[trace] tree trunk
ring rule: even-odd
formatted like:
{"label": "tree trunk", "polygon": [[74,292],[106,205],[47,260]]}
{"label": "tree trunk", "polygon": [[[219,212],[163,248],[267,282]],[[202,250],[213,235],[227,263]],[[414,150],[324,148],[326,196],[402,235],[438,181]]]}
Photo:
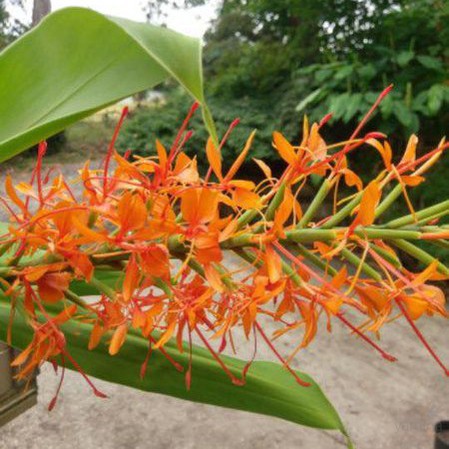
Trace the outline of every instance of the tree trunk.
{"label": "tree trunk", "polygon": [[32,21],[32,25],[33,27],[37,25],[42,19],[44,17],[51,12],[51,0],[34,0],[33,6]]}

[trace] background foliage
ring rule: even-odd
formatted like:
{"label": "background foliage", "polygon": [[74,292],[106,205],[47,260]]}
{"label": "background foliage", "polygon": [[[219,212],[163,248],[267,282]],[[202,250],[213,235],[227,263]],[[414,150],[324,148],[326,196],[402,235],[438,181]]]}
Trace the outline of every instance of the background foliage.
{"label": "background foliage", "polygon": [[[259,129],[255,147],[255,156],[274,160],[276,156],[270,146],[270,134],[276,128],[292,140],[299,134],[301,118],[306,114],[313,120],[318,120],[330,111],[334,115],[326,131],[328,140],[343,139],[348,136],[383,88],[393,82],[394,89],[368,127],[387,133],[400,154],[410,133],[419,133],[421,149],[436,144],[447,131],[449,120],[449,2],[441,0],[340,0],[222,0],[217,17],[205,38],[204,58],[207,93],[221,133],[236,116],[243,119],[225,149],[225,164],[228,152],[233,156],[252,127]],[[188,109],[185,100],[168,86],[166,106],[158,105],[156,116],[151,109],[141,108],[127,124],[121,139],[122,147],[148,148],[156,135],[169,142],[173,137],[173,131]],[[449,196],[449,186],[441,175],[449,168],[449,162],[443,162],[434,178],[440,178],[417,190],[421,203],[429,204],[444,196]],[[205,2],[200,0],[151,0],[148,10],[160,18],[167,5],[180,7],[195,6]],[[367,172],[375,161],[369,154],[357,155],[353,162],[358,170]],[[188,146],[192,152],[205,141],[205,136],[200,130]]]}

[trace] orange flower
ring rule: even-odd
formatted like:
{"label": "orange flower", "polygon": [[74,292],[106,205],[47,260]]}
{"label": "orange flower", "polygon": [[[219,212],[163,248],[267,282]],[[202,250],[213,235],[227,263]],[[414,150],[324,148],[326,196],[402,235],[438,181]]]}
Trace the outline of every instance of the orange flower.
{"label": "orange flower", "polygon": [[[235,161],[223,160],[222,153],[227,137],[238,122],[234,121],[219,145],[209,138],[205,151],[209,167],[201,174],[195,157],[189,158],[182,149],[190,136],[187,118],[169,151],[157,140],[152,156],[119,155],[114,149],[118,126],[101,169],[91,170],[87,162],[80,171],[83,192],[78,198],[62,175],[40,176],[45,145],[41,145],[33,178],[16,186],[9,175],[5,182],[6,197],[1,201],[10,214],[9,233],[0,237],[3,265],[2,283],[13,308],[21,304],[35,337],[14,364],[21,366],[20,377],[27,376],[45,360],[67,360],[82,372],[68,353],[61,324],[68,320],[85,320],[93,324],[88,347],[93,350],[107,334],[110,355],[119,354],[129,332],[140,332],[152,349],[160,351],[178,371],[184,370],[163,348],[172,338],[181,353],[197,337],[234,384],[242,384],[251,361],[243,369],[240,379],[231,372],[219,354],[232,342],[235,329],[240,327],[248,340],[261,339],[301,386],[308,386],[290,367],[290,362],[299,350],[313,342],[322,320],[329,331],[336,319],[387,360],[395,360],[368,336],[379,333],[384,325],[402,316],[438,364],[449,372],[414,323],[425,316],[447,316],[442,290],[428,283],[449,278],[449,269],[435,259],[421,273],[409,273],[393,249],[396,244],[420,260],[430,261],[424,251],[402,241],[409,236],[414,240],[447,240],[448,232],[434,221],[448,213],[445,203],[415,214],[405,188],[423,183],[423,174],[449,145],[443,141],[431,152],[416,158],[417,138],[413,135],[399,164],[392,164],[392,148],[381,133],[359,134],[387,89],[347,141],[328,146],[320,134],[329,117],[310,125],[305,118],[299,146],[289,142],[278,131],[273,134],[273,146],[287,165],[278,177],[263,160],[255,160],[265,178],[257,184],[251,180],[233,179],[249,154],[254,132]],[[364,187],[358,174],[350,168],[349,153],[368,144],[381,154],[385,168]],[[400,190],[413,213],[392,223],[376,224],[376,217]],[[73,280],[98,289],[98,300],[87,305],[69,289]],[[294,351],[285,360],[272,341],[289,331],[296,340]],[[300,204],[305,191],[316,185],[311,175],[325,177],[310,205]],[[124,272],[114,281],[101,281],[102,270]],[[273,320],[273,338],[265,333],[261,318]],[[84,306],[89,315],[77,316],[71,302]],[[327,198],[335,205],[326,217],[326,207],[321,206]],[[338,187],[344,181],[350,194],[345,197]],[[62,307],[62,312],[52,319],[53,307]],[[190,386],[191,366],[186,371],[186,385]],[[151,361],[148,354],[143,362],[142,373]],[[210,341],[218,340],[217,350]]]}

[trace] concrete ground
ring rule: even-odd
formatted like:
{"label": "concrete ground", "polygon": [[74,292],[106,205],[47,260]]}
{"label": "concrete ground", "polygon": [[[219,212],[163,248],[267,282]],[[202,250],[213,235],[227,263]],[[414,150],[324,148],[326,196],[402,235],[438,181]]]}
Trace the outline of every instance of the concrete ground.
{"label": "concrete ground", "polygon": [[[306,428],[277,419],[178,400],[98,381],[97,385],[110,396],[104,401],[93,396],[79,375],[69,372],[56,408],[50,413],[46,408],[55,391],[57,379],[48,365],[39,376],[39,401],[37,406],[0,429],[0,449],[68,449],[81,447],[85,449],[207,449],[211,448],[270,449],[321,449],[344,448],[343,439],[336,433]],[[399,362],[391,363],[383,360],[358,339],[350,336],[336,322],[332,334],[321,333],[311,347],[305,350],[299,358],[301,367],[318,381],[342,417],[358,449],[424,449],[433,447],[433,426],[438,420],[449,419],[449,380],[429,357],[405,323],[397,322],[384,330],[383,347],[399,357]],[[445,361],[449,363],[449,322],[440,319],[422,321],[421,328]],[[259,358],[272,359],[268,350],[260,347]]]}
{"label": "concrete ground", "polygon": [[[188,402],[97,381],[98,387],[110,397],[104,400],[95,397],[77,373],[68,373],[56,408],[50,413],[46,408],[54,394],[58,379],[47,365],[39,376],[39,404],[0,430],[0,449],[69,449],[73,448],[94,449],[235,449],[336,449],[344,447],[343,439],[335,432],[327,432],[306,428],[277,419]],[[323,328],[312,345],[299,355],[296,366],[314,377],[339,412],[358,449],[429,449],[433,447],[433,426],[438,420],[449,419],[449,380],[424,349],[406,323],[399,321],[384,328],[381,344],[388,351],[399,357],[399,362],[391,363],[383,360],[360,340],[351,335],[336,322],[331,335]],[[449,320],[425,318],[417,323],[445,362],[449,364]],[[269,350],[260,345],[258,358],[274,360]],[[283,342],[285,353],[296,344],[292,338]]]}

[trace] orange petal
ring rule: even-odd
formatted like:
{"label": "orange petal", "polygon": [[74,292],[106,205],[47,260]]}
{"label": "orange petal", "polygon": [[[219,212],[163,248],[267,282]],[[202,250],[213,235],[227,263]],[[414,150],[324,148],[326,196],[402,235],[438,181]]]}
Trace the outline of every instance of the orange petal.
{"label": "orange petal", "polygon": [[211,137],[209,137],[206,146],[206,153],[208,161],[213,171],[217,177],[221,181],[223,178],[222,173],[222,169],[221,154],[219,150],[215,145]]}
{"label": "orange petal", "polygon": [[271,169],[264,161],[259,159],[253,158],[254,162],[257,164],[264,174],[267,179],[273,178],[272,177],[272,173]]}
{"label": "orange petal", "polygon": [[401,178],[405,185],[410,186],[417,186],[421,184],[421,183],[425,181],[425,178],[421,176],[415,176],[401,176]]}
{"label": "orange petal", "polygon": [[217,292],[223,292],[224,290],[224,285],[221,279],[221,277],[217,270],[214,268],[212,264],[206,264],[204,267],[206,278],[209,283],[213,289]]}
{"label": "orange petal", "polygon": [[68,288],[70,283],[71,277],[69,273],[47,273],[37,281],[38,290],[40,298],[45,301],[49,303],[54,303],[60,300],[64,297],[64,293]]}
{"label": "orange petal", "polygon": [[184,219],[186,221],[192,225],[204,224],[209,222],[214,219],[218,206],[218,191],[205,188],[193,188],[195,189],[190,189],[183,193],[181,197],[181,212]]}
{"label": "orange petal", "polygon": [[159,161],[159,165],[164,169],[167,163],[167,152],[163,145],[162,144],[157,138],[156,141],[156,150],[158,155]]}
{"label": "orange petal", "polygon": [[256,132],[256,130],[254,130],[250,135],[246,142],[244,147],[242,151],[238,157],[234,162],[225,177],[225,181],[228,181],[232,179],[240,167],[243,163],[246,157],[246,156],[250,149]]}
{"label": "orange petal", "polygon": [[105,331],[102,325],[98,322],[96,322],[92,330],[89,341],[88,345],[88,349],[91,350],[95,349],[98,345]]}
{"label": "orange petal", "polygon": [[235,204],[239,207],[243,209],[256,209],[260,208],[262,204],[260,197],[256,193],[246,189],[242,188],[236,188],[233,192],[233,200]]}
{"label": "orange petal", "polygon": [[410,162],[414,162],[416,159],[416,148],[418,143],[418,139],[416,135],[414,135],[414,134],[410,136],[404,155],[399,164],[399,165]]}
{"label": "orange petal", "polygon": [[159,245],[151,245],[148,249],[140,254],[141,262],[141,267],[146,274],[156,277],[159,277],[165,279],[169,276],[169,261],[167,249],[163,246]]}
{"label": "orange petal", "polygon": [[355,223],[359,224],[363,226],[368,226],[374,223],[375,216],[375,210],[380,200],[381,196],[381,191],[378,183],[374,180],[366,187],[363,193]]}
{"label": "orange petal", "polygon": [[376,149],[378,150],[378,151],[382,157],[386,169],[389,170],[391,169],[392,154],[392,150],[391,147],[388,142],[385,142],[383,146],[382,143],[377,140],[372,138],[367,140],[366,143],[372,146]]}
{"label": "orange petal", "polygon": [[285,138],[281,133],[275,131],[273,134],[273,141],[274,145],[282,159],[284,159],[289,165],[293,165],[297,164],[298,160],[296,153],[293,147]]}
{"label": "orange petal", "polygon": [[140,195],[128,191],[123,195],[118,204],[117,211],[117,217],[123,231],[127,231],[142,228],[148,215],[146,207]]}
{"label": "orange petal", "polygon": [[109,347],[109,353],[110,355],[114,355],[118,353],[120,349],[123,345],[126,339],[128,328],[127,324],[125,323],[126,324],[122,324],[116,328],[112,337]]}
{"label": "orange petal", "polygon": [[138,286],[140,278],[140,271],[138,266],[134,255],[132,255],[127,265],[126,270],[125,277],[122,290],[123,298],[125,302],[129,302],[134,292]]}
{"label": "orange petal", "polygon": [[267,243],[265,253],[265,262],[269,279],[271,283],[275,283],[281,278],[282,274],[282,261],[279,255],[270,244]]}

